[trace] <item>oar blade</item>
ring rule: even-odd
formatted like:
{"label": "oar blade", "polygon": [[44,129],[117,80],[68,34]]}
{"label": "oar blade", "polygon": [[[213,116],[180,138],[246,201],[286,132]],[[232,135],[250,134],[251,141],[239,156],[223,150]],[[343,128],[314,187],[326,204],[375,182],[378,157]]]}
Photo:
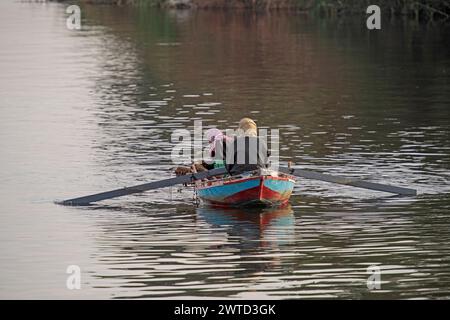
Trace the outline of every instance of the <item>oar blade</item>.
{"label": "oar blade", "polygon": [[413,189],[395,186],[383,184],[376,183],[361,180],[352,182],[346,184],[355,187],[368,189],[390,193],[395,194],[406,196],[416,196],[417,194],[417,190]]}
{"label": "oar blade", "polygon": [[64,200],[55,203],[68,206],[86,206],[96,202],[128,195],[171,186],[179,184],[188,183],[193,181],[227,173],[226,168],[217,168],[212,170],[181,176],[175,177],[138,185],[109,191],[81,197]]}
{"label": "oar blade", "polygon": [[286,173],[301,177],[308,179],[312,179],[345,185],[361,188],[390,193],[407,196],[413,196],[417,195],[417,191],[414,189],[407,188],[365,181],[364,180],[354,179],[338,176],[330,175],[308,170],[300,169],[292,169],[285,167],[280,167],[280,171]]}

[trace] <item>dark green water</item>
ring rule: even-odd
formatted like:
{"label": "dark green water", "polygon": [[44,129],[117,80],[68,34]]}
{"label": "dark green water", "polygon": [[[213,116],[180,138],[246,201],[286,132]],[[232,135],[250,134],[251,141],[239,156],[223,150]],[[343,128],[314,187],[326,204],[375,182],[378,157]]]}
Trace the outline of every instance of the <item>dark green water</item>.
{"label": "dark green water", "polygon": [[[368,32],[362,19],[320,20],[301,15],[173,11],[163,12],[111,7],[82,7],[82,31],[66,30],[64,4],[36,4],[1,1],[0,12],[0,298],[163,298],[167,297],[294,298],[442,298],[450,296],[449,228],[450,190],[450,48],[448,44],[449,27],[384,21],[381,31]],[[168,189],[101,203],[89,208],[56,207],[51,201],[170,176],[171,132],[176,128],[191,128],[197,118],[207,126],[235,127],[241,117],[251,115],[262,128],[280,129],[282,161],[291,160],[303,167],[419,189],[417,198],[394,198],[386,194],[299,179],[288,208],[263,212],[225,211],[192,205],[192,190]],[[81,290],[66,289],[66,266],[74,264],[81,267]],[[367,266],[378,266],[381,271],[381,289],[367,289]]]}

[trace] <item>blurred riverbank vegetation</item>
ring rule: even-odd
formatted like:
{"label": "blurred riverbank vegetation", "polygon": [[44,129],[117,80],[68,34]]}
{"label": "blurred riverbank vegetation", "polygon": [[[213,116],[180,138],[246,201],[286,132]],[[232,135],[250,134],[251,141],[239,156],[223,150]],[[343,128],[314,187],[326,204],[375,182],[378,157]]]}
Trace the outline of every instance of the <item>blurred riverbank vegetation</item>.
{"label": "blurred riverbank vegetation", "polygon": [[407,16],[417,20],[426,21],[435,20],[450,21],[450,1],[424,0],[379,0],[375,1],[369,0],[275,0],[80,0],[78,2],[94,4],[128,5],[141,6],[151,6],[180,9],[239,9],[262,10],[291,10],[300,11],[317,14],[323,16],[335,16],[351,14],[365,14],[368,6],[374,4],[378,5],[384,14],[388,14],[392,17],[397,16]]}

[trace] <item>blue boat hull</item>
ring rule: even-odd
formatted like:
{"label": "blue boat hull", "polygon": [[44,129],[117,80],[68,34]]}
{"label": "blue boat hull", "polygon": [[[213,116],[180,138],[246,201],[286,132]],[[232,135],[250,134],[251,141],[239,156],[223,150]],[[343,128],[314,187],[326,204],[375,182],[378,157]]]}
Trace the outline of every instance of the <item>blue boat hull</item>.
{"label": "blue boat hull", "polygon": [[201,186],[197,188],[198,196],[204,201],[215,205],[224,206],[269,206],[280,205],[288,202],[294,186],[295,182],[292,178],[288,177],[266,176],[255,176],[253,177],[243,178],[227,181],[222,181],[204,182]]}

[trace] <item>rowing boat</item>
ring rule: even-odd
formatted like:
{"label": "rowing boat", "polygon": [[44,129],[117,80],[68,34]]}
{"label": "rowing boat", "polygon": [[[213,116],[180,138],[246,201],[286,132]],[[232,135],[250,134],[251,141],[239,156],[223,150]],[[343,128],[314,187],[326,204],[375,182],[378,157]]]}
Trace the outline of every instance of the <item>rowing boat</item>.
{"label": "rowing boat", "polygon": [[292,192],[294,182],[294,176],[324,181],[361,188],[386,192],[404,196],[417,196],[417,190],[413,189],[371,182],[358,179],[349,179],[341,176],[337,176],[304,169],[292,169],[288,166],[279,168],[280,172],[265,173],[261,172],[255,175],[223,178],[213,178],[229,172],[223,167],[190,174],[141,184],[130,187],[126,187],[56,202],[57,204],[75,206],[84,206],[100,201],[162,188],[180,184],[186,185],[193,182],[200,198],[207,202],[223,206],[240,206],[250,204],[274,205],[287,203]]}
{"label": "rowing boat", "polygon": [[230,176],[225,178],[221,177],[215,179],[198,182],[195,187],[199,198],[203,201],[212,205],[229,207],[252,206],[277,206],[285,204],[289,201],[295,182],[294,176],[274,171],[264,169],[244,175]]}

